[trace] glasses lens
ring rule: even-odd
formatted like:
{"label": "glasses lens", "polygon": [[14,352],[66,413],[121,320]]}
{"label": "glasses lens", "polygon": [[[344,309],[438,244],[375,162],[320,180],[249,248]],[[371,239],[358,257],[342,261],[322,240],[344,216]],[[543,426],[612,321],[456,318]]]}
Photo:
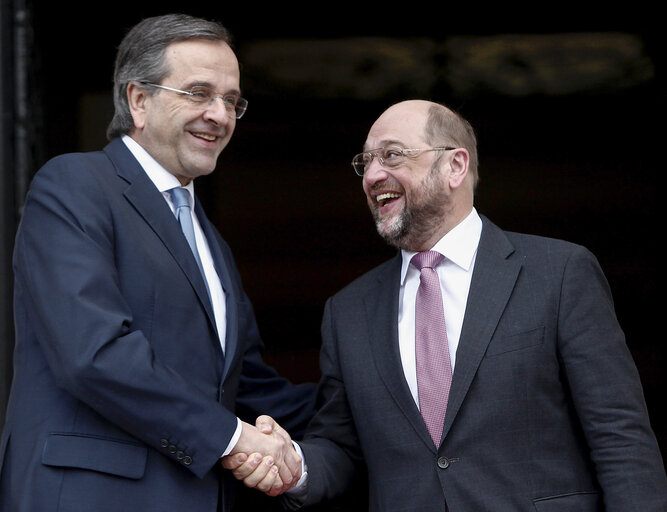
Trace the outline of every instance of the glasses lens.
{"label": "glasses lens", "polygon": [[390,168],[395,168],[402,164],[404,160],[404,155],[402,150],[400,147],[392,146],[388,146],[379,150],[380,158],[383,165]]}
{"label": "glasses lens", "polygon": [[192,103],[200,105],[209,103],[213,96],[213,92],[209,88],[205,87],[195,87],[190,90],[190,94],[188,98]]}
{"label": "glasses lens", "polygon": [[243,116],[247,108],[248,103],[245,99],[238,97],[240,98],[236,98],[235,106],[234,107],[236,118],[239,119]]}
{"label": "glasses lens", "polygon": [[234,115],[236,119],[240,119],[246,111],[248,102],[244,99],[234,95],[229,95],[221,96],[217,94],[210,88],[203,86],[198,86],[191,89],[188,98],[191,103],[200,106],[211,105],[216,97],[220,97],[226,109],[229,113]]}
{"label": "glasses lens", "polygon": [[372,155],[368,153],[360,153],[353,158],[352,165],[355,171],[359,176],[363,176],[365,171],[367,167],[370,163],[372,159]]}

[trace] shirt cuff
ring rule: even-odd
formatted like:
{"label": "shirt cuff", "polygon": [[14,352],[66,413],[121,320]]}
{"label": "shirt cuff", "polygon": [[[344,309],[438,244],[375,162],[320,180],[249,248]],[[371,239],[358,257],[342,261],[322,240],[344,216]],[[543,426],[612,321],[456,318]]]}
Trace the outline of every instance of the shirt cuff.
{"label": "shirt cuff", "polygon": [[229,454],[233,449],[237,443],[241,435],[242,431],[242,425],[241,420],[237,417],[237,426],[235,431],[226,449],[222,455],[221,458]]}
{"label": "shirt cuff", "polygon": [[294,448],[301,458],[302,464],[302,471],[301,476],[297,484],[285,493],[288,494],[292,497],[296,499],[304,499],[306,495],[307,488],[308,474],[308,470],[304,455],[300,447],[296,442],[292,441]]}

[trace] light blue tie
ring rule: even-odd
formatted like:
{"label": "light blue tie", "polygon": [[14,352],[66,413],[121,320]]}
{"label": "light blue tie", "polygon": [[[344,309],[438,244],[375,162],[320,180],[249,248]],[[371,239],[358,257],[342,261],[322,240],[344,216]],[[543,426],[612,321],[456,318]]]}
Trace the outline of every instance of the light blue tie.
{"label": "light blue tie", "polygon": [[204,279],[206,283],[205,275],[197,247],[190,206],[190,194],[188,190],[182,187],[178,187],[169,190],[175,209],[175,214],[181,226],[181,228],[188,242]]}

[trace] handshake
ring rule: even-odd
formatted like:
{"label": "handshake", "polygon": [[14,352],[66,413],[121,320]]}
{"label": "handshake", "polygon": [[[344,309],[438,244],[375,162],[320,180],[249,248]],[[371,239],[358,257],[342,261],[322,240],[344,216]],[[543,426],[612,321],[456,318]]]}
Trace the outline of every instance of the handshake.
{"label": "handshake", "polygon": [[229,455],[223,458],[221,464],[225,469],[229,469],[238,480],[242,480],[246,486],[259,490],[270,496],[276,496],[283,493],[296,485],[301,477],[302,460],[293,445],[289,434],[271,417],[264,415],[257,418],[255,427],[242,421],[242,433],[236,445]]}

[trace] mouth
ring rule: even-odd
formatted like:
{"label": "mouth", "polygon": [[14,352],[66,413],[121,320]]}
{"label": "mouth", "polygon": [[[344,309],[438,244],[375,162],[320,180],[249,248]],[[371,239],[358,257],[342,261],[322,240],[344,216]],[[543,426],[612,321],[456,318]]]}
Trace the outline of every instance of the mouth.
{"label": "mouth", "polygon": [[214,135],[206,133],[200,132],[189,132],[196,138],[201,139],[209,142],[213,142],[217,140],[218,137]]}
{"label": "mouth", "polygon": [[381,209],[388,205],[399,199],[402,195],[398,193],[394,192],[388,192],[379,194],[375,198],[376,202]]}

